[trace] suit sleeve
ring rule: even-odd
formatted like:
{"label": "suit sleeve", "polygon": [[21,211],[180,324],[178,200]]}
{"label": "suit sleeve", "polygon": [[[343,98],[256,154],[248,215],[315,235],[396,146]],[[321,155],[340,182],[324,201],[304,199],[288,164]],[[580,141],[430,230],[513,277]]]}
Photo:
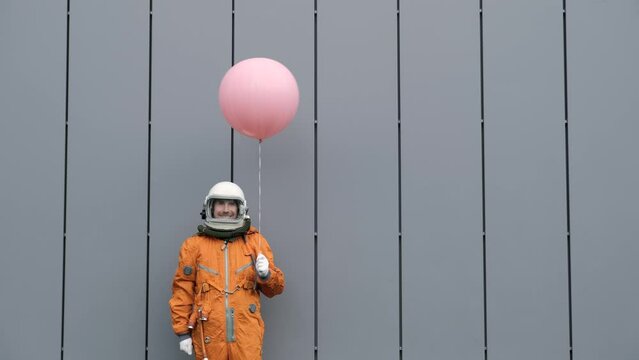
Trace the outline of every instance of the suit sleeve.
{"label": "suit sleeve", "polygon": [[189,318],[193,309],[195,293],[196,254],[191,245],[190,239],[186,239],[182,245],[180,250],[177,268],[173,279],[172,290],[172,296],[169,302],[172,320],[172,325],[174,332],[178,335],[182,335],[190,333],[188,326]]}
{"label": "suit sleeve", "polygon": [[275,265],[273,253],[266,239],[260,234],[257,235],[261,237],[261,251],[268,260],[269,262],[269,275],[264,279],[258,277],[258,284],[261,291],[266,297],[272,298],[273,296],[281,294],[284,290],[285,284],[285,280],[284,273]]}

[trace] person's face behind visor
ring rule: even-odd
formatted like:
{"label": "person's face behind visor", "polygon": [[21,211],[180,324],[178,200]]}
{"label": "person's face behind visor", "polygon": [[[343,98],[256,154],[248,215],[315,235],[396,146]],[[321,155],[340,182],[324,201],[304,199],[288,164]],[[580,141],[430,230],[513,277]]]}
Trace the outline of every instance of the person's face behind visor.
{"label": "person's face behind visor", "polygon": [[235,200],[228,200],[220,199],[214,201],[213,206],[213,214],[215,218],[219,218],[234,219],[237,217],[238,208],[237,204]]}

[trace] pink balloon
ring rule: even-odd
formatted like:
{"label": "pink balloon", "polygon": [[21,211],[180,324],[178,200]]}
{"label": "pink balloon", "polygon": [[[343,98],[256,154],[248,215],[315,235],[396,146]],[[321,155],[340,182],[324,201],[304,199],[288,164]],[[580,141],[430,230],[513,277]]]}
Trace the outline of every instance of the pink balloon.
{"label": "pink balloon", "polygon": [[299,93],[297,83],[292,73],[282,64],[274,60],[266,58],[252,58],[241,61],[228,70],[221,82],[219,89],[219,101],[221,109],[228,123],[236,130],[247,136],[261,140],[271,137],[284,129],[292,120],[296,113],[299,102]]}

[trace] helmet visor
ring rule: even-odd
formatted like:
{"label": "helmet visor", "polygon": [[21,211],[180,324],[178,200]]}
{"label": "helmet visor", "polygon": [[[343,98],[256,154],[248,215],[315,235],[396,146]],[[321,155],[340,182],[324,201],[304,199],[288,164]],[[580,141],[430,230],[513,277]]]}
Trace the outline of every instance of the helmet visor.
{"label": "helmet visor", "polygon": [[241,216],[240,211],[240,202],[236,199],[228,199],[212,198],[207,201],[207,207],[208,217],[217,221],[228,222],[235,222]]}

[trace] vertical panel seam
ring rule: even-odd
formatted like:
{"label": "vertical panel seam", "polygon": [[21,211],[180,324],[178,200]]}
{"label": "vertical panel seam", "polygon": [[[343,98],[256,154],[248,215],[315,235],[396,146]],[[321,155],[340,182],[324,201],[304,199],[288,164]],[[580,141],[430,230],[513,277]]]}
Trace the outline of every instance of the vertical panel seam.
{"label": "vertical panel seam", "polygon": [[481,89],[480,93],[481,101],[481,120],[483,124],[484,118],[484,80],[483,47],[483,0],[479,0],[479,7],[480,29],[480,83]]}
{"label": "vertical panel seam", "polygon": [[150,220],[151,176],[151,144],[152,108],[152,37],[153,21],[152,17],[153,13],[153,0],[149,0],[149,31],[148,78],[148,123],[147,146],[147,190],[146,243],[146,291],[145,328],[145,359],[148,359],[149,345],[149,289],[150,285],[149,281],[150,265]]}
{"label": "vertical panel seam", "polygon": [[566,7],[566,0],[563,0],[563,53],[564,87],[564,113],[565,117],[564,122],[565,138],[566,194],[566,212],[567,244],[568,296],[568,317],[569,339],[569,354],[570,360],[573,360],[573,322],[572,299],[571,253],[570,198],[569,158],[569,137],[568,114],[568,84],[567,79],[568,75],[567,70],[567,30]]}
{"label": "vertical panel seam", "polygon": [[314,109],[314,195],[314,359],[318,360],[318,273],[318,150],[318,101],[317,97],[318,87],[318,72],[317,55],[318,49],[317,42],[317,29],[318,21],[317,0],[314,0],[314,61]]}
{"label": "vertical panel seam", "polygon": [[481,130],[481,171],[482,193],[482,230],[483,284],[483,310],[484,316],[483,320],[484,324],[484,360],[488,360],[488,342],[487,319],[487,277],[486,254],[486,204],[485,165],[485,127],[484,82],[484,58],[483,25],[483,1],[479,0],[480,49],[480,100],[481,104],[480,108]]}
{"label": "vertical panel seam", "polygon": [[68,162],[68,147],[69,93],[69,61],[70,17],[70,0],[67,0],[67,14],[66,18],[67,22],[66,35],[66,63],[65,98],[65,134],[64,157],[64,179],[63,198],[63,233],[62,256],[62,289],[61,293],[62,297],[61,302],[61,328],[60,359],[64,360],[64,331],[65,303],[66,269],[66,254],[67,232],[67,184]]}
{"label": "vertical panel seam", "polygon": [[400,0],[397,0],[396,6],[397,58],[397,115],[397,128],[398,172],[398,271],[398,285],[399,307],[398,311],[399,329],[398,339],[399,343],[399,359],[403,360],[403,289],[402,285],[403,279],[402,266],[403,268],[402,259],[402,188],[401,145],[401,66],[400,62],[401,58],[400,41]]}

